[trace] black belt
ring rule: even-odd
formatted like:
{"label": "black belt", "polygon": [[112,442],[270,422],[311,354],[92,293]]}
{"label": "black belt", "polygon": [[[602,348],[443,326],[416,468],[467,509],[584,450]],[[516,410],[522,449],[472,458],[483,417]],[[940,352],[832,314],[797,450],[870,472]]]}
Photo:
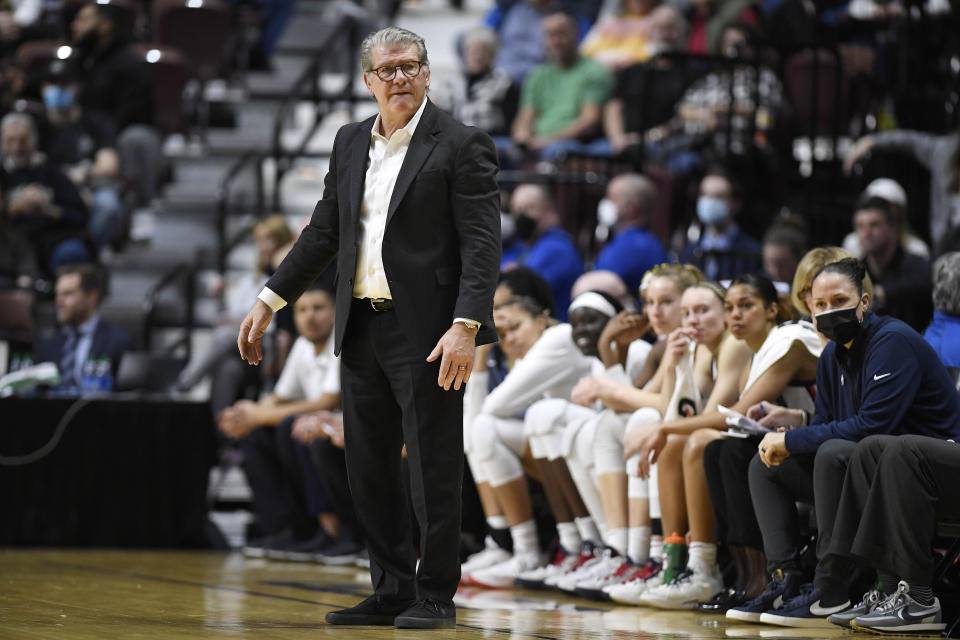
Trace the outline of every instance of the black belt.
{"label": "black belt", "polygon": [[355,300],[369,306],[374,311],[380,312],[389,310],[393,308],[393,303],[391,299],[385,298],[360,298]]}

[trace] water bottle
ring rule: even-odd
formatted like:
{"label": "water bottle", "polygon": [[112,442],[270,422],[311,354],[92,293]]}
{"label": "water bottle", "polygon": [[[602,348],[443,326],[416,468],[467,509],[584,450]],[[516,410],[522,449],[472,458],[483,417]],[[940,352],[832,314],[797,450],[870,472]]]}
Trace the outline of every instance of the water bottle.
{"label": "water bottle", "polygon": [[97,391],[98,385],[96,378],[97,374],[97,364],[93,357],[89,357],[83,366],[80,384],[80,389],[82,393],[87,393]]}
{"label": "water bottle", "polygon": [[671,536],[667,537],[664,541],[664,548],[663,583],[668,584],[674,580],[683,570],[686,566],[687,560],[687,546],[685,542],[685,538],[674,531]]}
{"label": "water bottle", "polygon": [[14,353],[11,357],[9,369],[9,372],[14,372],[22,368],[22,364],[21,357],[19,353]]}
{"label": "water bottle", "polygon": [[106,392],[112,391],[113,387],[112,364],[110,357],[104,356],[98,360],[96,369],[97,387],[99,391]]}

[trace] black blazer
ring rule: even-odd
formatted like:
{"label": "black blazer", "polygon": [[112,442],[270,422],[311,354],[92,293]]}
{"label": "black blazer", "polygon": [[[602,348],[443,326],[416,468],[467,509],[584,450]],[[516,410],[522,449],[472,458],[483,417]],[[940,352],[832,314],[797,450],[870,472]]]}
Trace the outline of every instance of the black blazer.
{"label": "black blazer", "polygon": [[[489,136],[480,130],[463,125],[428,101],[408,148],[389,204],[382,248],[383,263],[399,324],[411,341],[428,353],[457,316],[482,322],[476,343],[483,344],[497,340],[492,318],[492,302],[498,276],[500,257],[499,189],[495,177],[498,168],[495,149]],[[310,222],[266,286],[291,304],[336,256],[337,262],[335,349],[339,353],[349,317],[360,242],[359,225],[373,118],[343,126],[336,135],[321,200],[317,203]]]}
{"label": "black blazer", "polygon": [[[124,331],[108,323],[101,318],[94,330],[89,354],[90,358],[98,359],[107,356],[111,361],[112,375],[116,377],[122,356],[125,352],[134,348],[134,341],[131,336]],[[53,362],[59,366],[66,337],[61,330],[57,333],[41,341],[35,349],[35,362]]]}

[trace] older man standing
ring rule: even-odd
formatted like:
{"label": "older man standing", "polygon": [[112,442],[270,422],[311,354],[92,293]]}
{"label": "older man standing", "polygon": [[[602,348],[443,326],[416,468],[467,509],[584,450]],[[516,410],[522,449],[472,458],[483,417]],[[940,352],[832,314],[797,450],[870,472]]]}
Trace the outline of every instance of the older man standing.
{"label": "older man standing", "polygon": [[[262,360],[261,339],[274,311],[291,301],[336,257],[338,264],[336,350],[341,353],[347,469],[358,518],[368,545],[374,594],[355,607],[327,613],[329,624],[395,625],[406,628],[450,628],[456,623],[452,599],[459,581],[460,492],[463,460],[461,387],[470,377],[476,345],[496,340],[491,308],[499,265],[499,192],[495,179],[497,168],[493,144],[485,133],[456,122],[425,99],[431,73],[423,39],[411,32],[391,26],[367,37],[360,47],[365,83],[379,105],[378,116],[342,127],[335,138],[323,194],[309,223],[241,325],[238,344],[242,356],[253,365]],[[408,506],[411,502],[420,532],[419,566],[412,540]],[[406,445],[409,473],[404,479],[400,449]]]}

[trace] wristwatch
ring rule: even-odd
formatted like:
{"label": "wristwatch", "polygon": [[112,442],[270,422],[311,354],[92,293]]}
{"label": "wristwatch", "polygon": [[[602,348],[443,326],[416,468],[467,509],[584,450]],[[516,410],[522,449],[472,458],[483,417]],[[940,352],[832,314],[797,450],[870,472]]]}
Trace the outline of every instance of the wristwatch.
{"label": "wristwatch", "polygon": [[454,323],[461,323],[467,328],[471,330],[479,330],[481,323],[477,321],[463,318],[454,319]]}

